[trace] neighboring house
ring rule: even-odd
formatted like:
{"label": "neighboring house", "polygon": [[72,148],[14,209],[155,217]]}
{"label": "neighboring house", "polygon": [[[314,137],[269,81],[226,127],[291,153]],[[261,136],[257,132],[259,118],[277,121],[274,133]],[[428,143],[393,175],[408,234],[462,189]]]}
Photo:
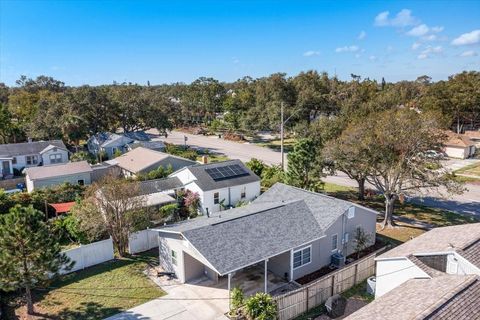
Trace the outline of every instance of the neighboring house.
{"label": "neighboring house", "polygon": [[240,201],[250,202],[260,195],[260,178],[257,176],[239,160],[230,160],[221,162],[206,164],[198,164],[181,169],[171,174],[170,177],[178,177],[186,189],[199,194],[201,204],[200,211],[205,214],[220,211],[226,207],[234,206]]}
{"label": "neighboring house", "polygon": [[122,153],[128,151],[128,145],[137,142],[146,141],[150,141],[150,137],[143,131],[137,131],[139,132],[121,133],[120,134],[107,132],[99,133],[90,137],[87,142],[87,147],[89,152],[97,156],[99,152],[105,152],[108,158],[109,159],[113,159],[114,155],[118,151]]}
{"label": "neighboring house", "polygon": [[26,168],[26,179],[27,191],[31,192],[36,189],[55,186],[60,184],[67,183],[82,185],[87,185],[91,184],[92,167],[86,161],[81,161],[77,162],[73,162],[62,164]]}
{"label": "neighboring house", "polygon": [[447,131],[448,140],[444,144],[445,148],[444,150],[448,157],[452,158],[456,158],[465,159],[471,157],[475,154],[475,145],[468,136],[462,134],[458,134],[451,131]]}
{"label": "neighboring house", "polygon": [[377,299],[410,279],[428,279],[441,275],[458,275],[473,274],[480,275],[480,223],[474,223],[433,229],[381,255],[376,258],[376,284],[375,295]]}
{"label": "neighboring house", "polygon": [[476,149],[479,149],[480,147],[480,131],[465,131],[465,135],[471,140],[471,142],[475,144]]}
{"label": "neighboring house", "polygon": [[181,189],[183,186],[180,180],[176,177],[172,177],[170,178],[158,179],[143,181],[139,181],[139,190],[140,196],[145,197],[146,207],[159,207],[171,203],[177,202],[176,197],[176,192]]}
{"label": "neighboring house", "polygon": [[113,164],[117,166],[122,170],[122,174],[126,177],[135,177],[139,174],[147,173],[161,166],[166,169],[170,165],[174,171],[178,170],[187,166],[191,166],[198,163],[197,162],[165,153],[152,150],[142,147],[138,147],[114,159],[107,161],[109,164]]}
{"label": "neighboring house", "polygon": [[0,160],[1,164],[0,169],[0,176],[13,175],[13,169],[21,170],[24,168],[63,163],[68,162],[68,151],[64,143],[60,140],[53,140],[49,141],[42,141],[18,143],[6,144],[0,144]]}
{"label": "neighboring house", "polygon": [[165,151],[165,146],[164,142],[160,141],[137,141],[127,145],[127,150],[129,151],[139,147],[141,147],[153,150],[162,152]]}
{"label": "neighboring house", "polygon": [[159,233],[159,258],[162,269],[175,273],[181,283],[189,282],[205,276],[215,281],[226,277],[230,283],[231,277],[249,267],[261,265],[265,271],[291,281],[295,280],[331,264],[333,253],[345,257],[355,252],[354,233],[359,226],[371,235],[370,244],[375,242],[376,212],[353,203],[278,183],[248,205],[203,216],[152,230]]}
{"label": "neighboring house", "polygon": [[475,275],[443,275],[431,278],[417,278],[409,280],[345,318],[345,320],[372,320],[376,319],[389,320],[431,320],[435,319],[442,320],[458,319],[467,320],[476,320],[480,319],[480,277]]}

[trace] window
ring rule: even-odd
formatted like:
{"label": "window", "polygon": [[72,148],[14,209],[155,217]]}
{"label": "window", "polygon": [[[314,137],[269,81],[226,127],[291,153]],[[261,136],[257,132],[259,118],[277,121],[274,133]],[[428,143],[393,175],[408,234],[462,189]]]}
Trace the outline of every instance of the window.
{"label": "window", "polygon": [[84,181],[85,180],[81,179],[77,181],[78,185],[83,186],[84,185]]}
{"label": "window", "polygon": [[345,244],[348,243],[349,239],[349,233],[347,232],[344,233],[343,242],[341,243]]}
{"label": "window", "polygon": [[12,159],[12,164],[16,164],[17,163],[17,159],[18,158],[14,157]]}
{"label": "window", "polygon": [[301,249],[293,252],[293,268],[295,269],[310,263],[311,261],[311,246],[307,246],[309,247],[303,248]]}
{"label": "window", "polygon": [[354,208],[353,206],[349,208],[347,217],[349,218],[347,219],[351,219],[354,218],[355,214],[355,206]]}
{"label": "window", "polygon": [[62,155],[60,154],[53,154],[49,156],[50,160],[50,163],[54,164],[57,163],[61,163],[62,161]]}
{"label": "window", "polygon": [[38,164],[38,159],[36,155],[32,155],[30,156],[26,156],[26,164],[29,165],[34,165]]}
{"label": "window", "polygon": [[246,187],[243,187],[241,193],[241,199],[245,199],[246,197]]}
{"label": "window", "polygon": [[332,235],[332,245],[331,250],[333,251],[337,250],[338,235],[337,234],[333,234],[335,235]]}
{"label": "window", "polygon": [[214,195],[214,204],[218,204],[219,202],[219,192],[215,192]]}
{"label": "window", "polygon": [[177,252],[173,250],[171,250],[171,254],[172,262],[173,265],[177,265]]}

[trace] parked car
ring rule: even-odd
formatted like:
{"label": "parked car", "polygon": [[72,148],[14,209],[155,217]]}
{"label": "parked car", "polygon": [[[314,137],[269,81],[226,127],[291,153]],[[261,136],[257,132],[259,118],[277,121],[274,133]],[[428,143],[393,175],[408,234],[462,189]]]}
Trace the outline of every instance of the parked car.
{"label": "parked car", "polygon": [[445,155],[441,152],[440,152],[433,150],[428,150],[423,154],[426,158],[435,159],[444,159],[445,157]]}

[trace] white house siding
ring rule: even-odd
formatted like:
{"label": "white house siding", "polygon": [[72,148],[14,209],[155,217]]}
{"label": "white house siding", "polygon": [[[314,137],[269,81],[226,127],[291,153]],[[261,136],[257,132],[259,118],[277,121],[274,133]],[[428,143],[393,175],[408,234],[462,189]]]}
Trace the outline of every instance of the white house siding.
{"label": "white house siding", "polygon": [[[68,152],[69,151],[58,148],[55,149],[51,149],[41,154],[42,160],[43,165],[48,165],[60,163],[67,163],[68,161]],[[57,154],[61,156],[61,162],[52,163],[50,157],[52,155],[57,155]]]}
{"label": "white house siding", "polygon": [[291,259],[290,250],[271,258],[270,258],[267,264],[267,269],[275,274],[279,276],[284,277],[286,273],[288,279],[290,279],[291,274],[290,273],[291,263]]}
{"label": "white house siding", "polygon": [[[203,274],[214,280],[218,279],[218,274],[210,267],[208,263],[186,240],[182,240],[180,235],[174,234],[166,234],[166,233],[159,236],[159,247],[160,265],[165,271],[174,272],[181,283],[184,283],[193,279],[192,277],[199,274],[199,262],[203,264]],[[176,252],[177,256],[177,263],[176,265],[172,263],[172,259],[171,252],[172,250]],[[194,268],[191,271],[190,268]],[[189,270],[186,273],[185,270]]]}
{"label": "white house siding", "polygon": [[463,159],[468,158],[469,154],[469,148],[459,147],[453,147],[449,146],[445,148],[445,152],[449,158],[456,158]]}
{"label": "white house siding", "polygon": [[[480,275],[480,268],[477,267],[467,260],[458,254],[457,253],[453,253],[448,255],[447,262],[447,273],[452,274],[464,275],[469,274],[473,274]],[[456,271],[457,272],[452,272],[452,271]]]}
{"label": "white house siding", "polygon": [[375,299],[381,296],[400,285],[406,281],[413,278],[430,278],[429,276],[412,262],[406,258],[391,258],[393,259],[378,260],[376,264],[376,280]]}
{"label": "white house siding", "polygon": [[68,183],[76,185],[79,180],[83,180],[85,185],[91,184],[91,172],[86,173],[81,173],[73,175],[55,177],[35,180],[31,180],[27,174],[27,178],[26,176],[27,192],[31,192],[35,189],[50,187],[63,184],[64,183]]}
{"label": "white house siding", "polygon": [[[251,201],[260,195],[260,182],[258,181],[242,185],[225,188],[207,191],[203,192],[202,212],[206,213],[206,208],[208,208],[210,213],[217,212],[221,210],[220,204],[214,204],[214,193],[219,192],[219,203],[225,198],[224,205],[230,205],[235,206],[240,200],[247,201]],[[241,193],[244,187],[246,192],[246,197],[243,199],[241,199]],[[187,185],[186,187],[188,190],[189,188]]]}
{"label": "white house siding", "polygon": [[[13,169],[12,162],[11,158],[0,158],[0,177],[13,174]],[[8,168],[10,169],[4,171],[4,162],[7,162],[8,164]]]}

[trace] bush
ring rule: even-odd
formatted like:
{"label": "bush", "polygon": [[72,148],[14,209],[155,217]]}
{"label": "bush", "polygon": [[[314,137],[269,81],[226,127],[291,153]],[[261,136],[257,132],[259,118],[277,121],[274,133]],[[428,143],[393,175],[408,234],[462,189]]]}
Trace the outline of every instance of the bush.
{"label": "bush", "polygon": [[264,162],[255,158],[252,158],[251,160],[245,163],[246,166],[258,176],[261,177],[263,172],[266,167],[266,166]]}
{"label": "bush", "polygon": [[261,179],[262,178],[261,182],[263,187],[269,188],[273,185],[278,182],[284,182],[284,178],[285,176],[284,172],[280,166],[278,165],[275,165],[271,166],[266,166],[263,171]]}
{"label": "bush", "polygon": [[243,306],[244,302],[244,294],[242,290],[238,287],[234,287],[230,294],[231,296],[231,307],[230,311],[232,316],[237,315],[239,308]]}
{"label": "bush", "polygon": [[78,219],[74,216],[72,214],[68,214],[60,217],[54,220],[52,224],[54,231],[59,237],[61,243],[66,244],[74,242],[75,243],[82,243],[84,244],[88,242],[87,238],[84,232],[80,231],[80,223]]}
{"label": "bush", "polygon": [[165,143],[165,152],[169,154],[175,155],[181,157],[191,160],[196,161],[196,160],[198,156],[198,152],[188,147]]}
{"label": "bush", "polygon": [[250,319],[261,320],[271,320],[276,319],[277,315],[277,308],[275,302],[272,297],[268,294],[264,293],[256,293],[255,295],[247,299],[245,306],[247,315]]}
{"label": "bush", "polygon": [[81,151],[74,153],[70,158],[71,162],[86,161],[91,164],[95,164],[97,161],[96,157],[88,152],[84,151]]}
{"label": "bush", "polygon": [[14,176],[19,176],[17,177],[23,176],[22,172],[24,168],[21,168],[20,170],[16,168],[13,168],[13,172]]}
{"label": "bush", "polygon": [[175,217],[176,216],[176,212],[179,206],[177,203],[172,203],[174,204],[169,204],[162,206],[159,210],[160,215],[162,219],[167,219],[171,217]]}

